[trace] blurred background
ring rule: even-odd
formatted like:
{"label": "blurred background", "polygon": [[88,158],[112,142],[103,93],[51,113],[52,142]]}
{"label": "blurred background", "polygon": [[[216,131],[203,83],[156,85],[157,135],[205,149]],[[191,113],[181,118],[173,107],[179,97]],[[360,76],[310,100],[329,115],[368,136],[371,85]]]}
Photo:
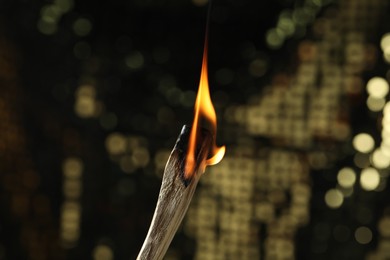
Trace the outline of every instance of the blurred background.
{"label": "blurred background", "polygon": [[[387,102],[390,76],[390,12],[387,0],[232,0],[226,1],[214,0],[211,11],[209,45],[209,76],[211,96],[218,116],[218,144],[228,146],[225,158],[216,166],[208,167],[199,185],[189,210],[164,259],[390,259],[390,218],[388,177],[390,161],[390,106]],[[96,260],[135,259],[146,235],[158,196],[164,166],[183,125],[192,123],[194,101],[199,80],[208,5],[206,0],[114,0],[105,2],[86,0],[1,0],[0,8],[0,259],[92,259]]]}

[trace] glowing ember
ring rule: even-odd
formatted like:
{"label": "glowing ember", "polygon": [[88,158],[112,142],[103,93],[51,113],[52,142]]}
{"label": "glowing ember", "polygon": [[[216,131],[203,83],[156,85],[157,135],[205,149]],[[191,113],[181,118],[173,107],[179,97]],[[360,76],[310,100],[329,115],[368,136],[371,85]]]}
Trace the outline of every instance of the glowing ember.
{"label": "glowing ember", "polygon": [[[191,130],[187,154],[185,170],[184,176],[186,180],[187,179],[191,178],[194,173],[194,169],[196,164],[195,153],[198,135],[199,127],[199,123],[201,119],[204,119],[211,123],[212,130],[212,134],[215,135],[217,127],[217,120],[215,110],[211,101],[209,89],[207,70],[207,59],[208,41],[207,36],[205,40],[205,45],[203,55],[201,74],[195,106],[194,119],[193,124]],[[213,147],[211,149],[211,157],[206,160],[206,165],[203,166],[205,167],[208,165],[213,165],[219,163],[222,159],[225,153],[225,146],[217,147],[215,143],[215,137],[214,139]]]}

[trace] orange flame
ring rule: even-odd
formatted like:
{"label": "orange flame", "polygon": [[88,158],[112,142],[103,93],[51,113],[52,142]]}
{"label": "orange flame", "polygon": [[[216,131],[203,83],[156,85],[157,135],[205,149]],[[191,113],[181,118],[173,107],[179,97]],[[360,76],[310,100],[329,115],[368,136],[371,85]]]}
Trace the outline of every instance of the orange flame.
{"label": "orange flame", "polygon": [[[202,66],[199,86],[197,95],[195,103],[193,124],[191,129],[188,148],[184,176],[186,180],[192,177],[194,173],[196,163],[195,154],[197,139],[199,128],[199,122],[202,116],[203,117],[212,124],[212,134],[216,134],[217,124],[217,120],[215,110],[212,103],[210,96],[208,80],[207,65],[207,53],[208,47],[207,42],[207,36],[205,40],[205,45],[203,55]],[[215,143],[215,137],[214,140],[213,146],[211,149],[211,157],[206,160],[203,171],[207,165],[214,165],[220,162],[224,156],[225,152],[225,146],[217,147]]]}

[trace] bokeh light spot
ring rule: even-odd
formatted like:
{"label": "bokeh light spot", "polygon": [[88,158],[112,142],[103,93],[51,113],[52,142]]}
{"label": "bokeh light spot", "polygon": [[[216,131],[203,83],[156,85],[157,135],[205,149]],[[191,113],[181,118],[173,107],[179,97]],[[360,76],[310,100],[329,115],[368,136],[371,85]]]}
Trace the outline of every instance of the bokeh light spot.
{"label": "bokeh light spot", "polygon": [[374,112],[378,112],[382,110],[384,108],[385,104],[386,103],[385,98],[377,98],[370,95],[367,99],[366,103],[368,108],[372,111]]}
{"label": "bokeh light spot", "polygon": [[363,189],[369,191],[373,190],[377,188],[380,182],[380,176],[377,170],[373,168],[369,167],[370,168],[363,169],[361,173],[360,180],[360,184]]}
{"label": "bokeh light spot", "polygon": [[355,232],[355,238],[358,243],[363,244],[367,244],[371,242],[372,238],[372,231],[368,228],[363,226],[358,228],[357,228]]}
{"label": "bokeh light spot", "polygon": [[383,51],[383,56],[384,60],[388,63],[390,63],[390,46],[387,46]]}
{"label": "bokeh light spot", "polygon": [[150,158],[148,149],[147,149],[143,147],[139,147],[134,150],[132,155],[132,159],[135,165],[139,167],[145,167],[149,162]]}
{"label": "bokeh light spot", "polygon": [[389,236],[390,238],[390,217],[386,216],[379,221],[378,226],[378,230],[381,235],[388,238]]}
{"label": "bokeh light spot", "polygon": [[325,201],[329,208],[338,208],[342,205],[344,198],[343,199],[343,194],[337,189],[331,189],[327,191],[325,195]]}
{"label": "bokeh light spot", "polygon": [[94,99],[89,97],[84,96],[80,96],[76,101],[74,109],[76,114],[80,117],[85,118],[91,117],[95,115],[96,107],[96,103]]}
{"label": "bokeh light spot", "polygon": [[268,46],[269,47],[273,49],[277,49],[281,47],[284,41],[284,37],[275,29],[270,29],[266,34],[266,42]]}
{"label": "bokeh light spot", "polygon": [[83,163],[79,158],[73,157],[69,157],[71,158],[67,158],[63,163],[62,167],[64,175],[68,178],[74,179],[76,178],[80,178],[81,175],[83,170]]}
{"label": "bokeh light spot", "polygon": [[353,186],[356,180],[356,175],[353,169],[352,168],[344,167],[346,168],[342,168],[338,173],[337,178],[339,185],[345,188],[348,188]]}
{"label": "bokeh light spot", "polygon": [[384,51],[386,48],[390,47],[390,33],[387,33],[383,35],[381,39],[380,45],[382,50]]}
{"label": "bokeh light spot", "polygon": [[362,153],[367,153],[371,151],[374,147],[375,144],[373,139],[372,136],[366,133],[360,133],[354,137],[352,143],[354,148],[358,151]]}
{"label": "bokeh light spot", "polygon": [[111,133],[107,138],[105,143],[106,147],[106,148],[110,154],[115,155],[117,155],[125,152],[126,150],[127,145],[126,144],[126,140],[125,136],[119,133]]}
{"label": "bokeh light spot", "polygon": [[114,255],[112,250],[109,246],[105,245],[98,245],[98,246],[94,248],[92,255],[93,255],[93,260],[112,260],[114,259]]}
{"label": "bokeh light spot", "polygon": [[287,17],[280,17],[280,18],[277,25],[278,28],[283,31],[286,36],[290,36],[294,34],[295,30],[295,24],[291,18]]}
{"label": "bokeh light spot", "polygon": [[383,149],[376,149],[373,153],[371,157],[372,164],[377,168],[380,169],[384,169],[390,166],[390,157],[385,154],[382,150]]}
{"label": "bokeh light spot", "polygon": [[379,77],[374,77],[370,79],[367,84],[367,91],[370,96],[377,98],[383,98],[388,94],[389,90],[389,85],[387,81],[383,78]]}

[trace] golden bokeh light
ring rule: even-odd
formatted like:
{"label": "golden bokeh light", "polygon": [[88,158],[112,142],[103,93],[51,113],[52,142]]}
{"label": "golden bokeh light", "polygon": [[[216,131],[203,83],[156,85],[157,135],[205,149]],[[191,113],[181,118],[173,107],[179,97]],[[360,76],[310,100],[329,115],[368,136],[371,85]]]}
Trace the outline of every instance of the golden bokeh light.
{"label": "golden bokeh light", "polygon": [[94,86],[87,84],[78,87],[76,91],[75,96],[74,110],[77,115],[82,118],[88,118],[93,117],[97,115],[99,111],[99,104],[96,99],[96,91]]}
{"label": "golden bokeh light", "polygon": [[374,77],[370,79],[367,84],[367,91],[369,95],[375,98],[383,98],[388,94],[389,90],[389,86],[388,82],[383,78],[381,77]]}
{"label": "golden bokeh light", "polygon": [[95,114],[96,108],[96,104],[94,99],[87,97],[82,97],[78,98],[75,104],[75,108],[74,108],[77,115],[83,118],[86,118],[91,117]]}
{"label": "golden bokeh light", "polygon": [[384,109],[383,110],[385,111],[383,111],[385,115],[390,115],[390,102],[387,102],[385,105]]}
{"label": "golden bokeh light", "polygon": [[144,167],[149,163],[150,157],[148,149],[147,149],[143,147],[136,147],[138,148],[134,149],[132,156],[132,160],[134,164],[138,167]]}
{"label": "golden bokeh light", "polygon": [[374,112],[378,112],[382,110],[384,107],[386,102],[385,98],[377,98],[370,95],[367,99],[366,104],[369,109]]}
{"label": "golden bokeh light", "polygon": [[388,127],[386,123],[385,125],[383,125],[382,133],[381,134],[382,140],[381,147],[385,141],[385,146],[390,145],[390,143],[388,145],[387,142],[390,142],[390,131],[389,126]]}
{"label": "golden bokeh light", "polygon": [[99,245],[94,248],[92,253],[93,259],[94,260],[112,260],[114,259],[114,255],[112,250],[111,247],[110,247],[106,245]]}
{"label": "golden bokeh light", "polygon": [[82,190],[82,175],[84,166],[82,160],[76,157],[69,157],[65,159],[62,165],[63,177],[62,187],[64,200],[62,206],[61,211],[60,236],[63,248],[70,248],[75,246],[80,234],[81,210],[81,206],[78,201],[81,196]]}
{"label": "golden bokeh light", "polygon": [[371,161],[374,166],[379,169],[384,169],[389,167],[390,163],[390,157],[386,155],[386,153],[381,149],[375,149],[371,156]]}
{"label": "golden bokeh light", "polygon": [[390,33],[387,33],[383,35],[380,42],[381,49],[384,51],[386,48],[390,47]]}
{"label": "golden bokeh light", "polygon": [[70,199],[77,199],[80,197],[82,190],[82,184],[80,180],[65,180],[63,184],[63,192],[65,196],[66,197]]}
{"label": "golden bokeh light", "polygon": [[81,175],[83,170],[83,163],[79,158],[75,157],[71,157],[64,160],[62,168],[63,168],[63,172],[66,177],[71,179],[80,178]]}
{"label": "golden bokeh light", "polygon": [[81,85],[76,91],[76,97],[89,97],[94,98],[96,95],[96,91],[94,87],[94,86],[87,84],[83,85]]}
{"label": "golden bokeh light", "polygon": [[127,144],[125,136],[123,134],[114,132],[115,133],[111,133],[106,139],[105,145],[108,152],[112,155],[118,155],[125,152],[127,147]]}
{"label": "golden bokeh light", "polygon": [[378,224],[378,230],[380,234],[384,237],[390,237],[390,217],[385,217],[381,219]]}
{"label": "golden bokeh light", "polygon": [[356,175],[355,171],[351,168],[347,167],[343,168],[338,172],[337,178],[339,185],[345,188],[349,188],[353,186],[355,183],[356,179]]}
{"label": "golden bokeh light", "polygon": [[352,143],[354,148],[359,152],[364,153],[368,153],[373,150],[375,144],[374,140],[371,135],[370,135],[366,133],[359,133],[361,134],[357,134],[353,139]]}
{"label": "golden bokeh light", "polygon": [[379,185],[380,183],[380,175],[378,171],[374,168],[370,167],[369,168],[363,169],[361,173],[360,180],[360,184],[363,189],[369,191],[375,190]]}
{"label": "golden bokeh light", "polygon": [[69,248],[75,246],[75,242],[79,239],[80,233],[81,208],[80,203],[68,201],[63,204],[61,211],[61,232],[60,234],[63,246]]}
{"label": "golden bokeh light", "polygon": [[384,60],[388,63],[390,63],[390,46],[387,46],[383,51],[383,56]]}
{"label": "golden bokeh light", "polygon": [[381,151],[385,156],[390,158],[390,139],[388,138],[384,139],[383,138],[380,148]]}
{"label": "golden bokeh light", "polygon": [[340,207],[342,205],[344,198],[344,197],[341,191],[337,189],[331,189],[327,191],[325,195],[325,201],[328,207],[335,209]]}

